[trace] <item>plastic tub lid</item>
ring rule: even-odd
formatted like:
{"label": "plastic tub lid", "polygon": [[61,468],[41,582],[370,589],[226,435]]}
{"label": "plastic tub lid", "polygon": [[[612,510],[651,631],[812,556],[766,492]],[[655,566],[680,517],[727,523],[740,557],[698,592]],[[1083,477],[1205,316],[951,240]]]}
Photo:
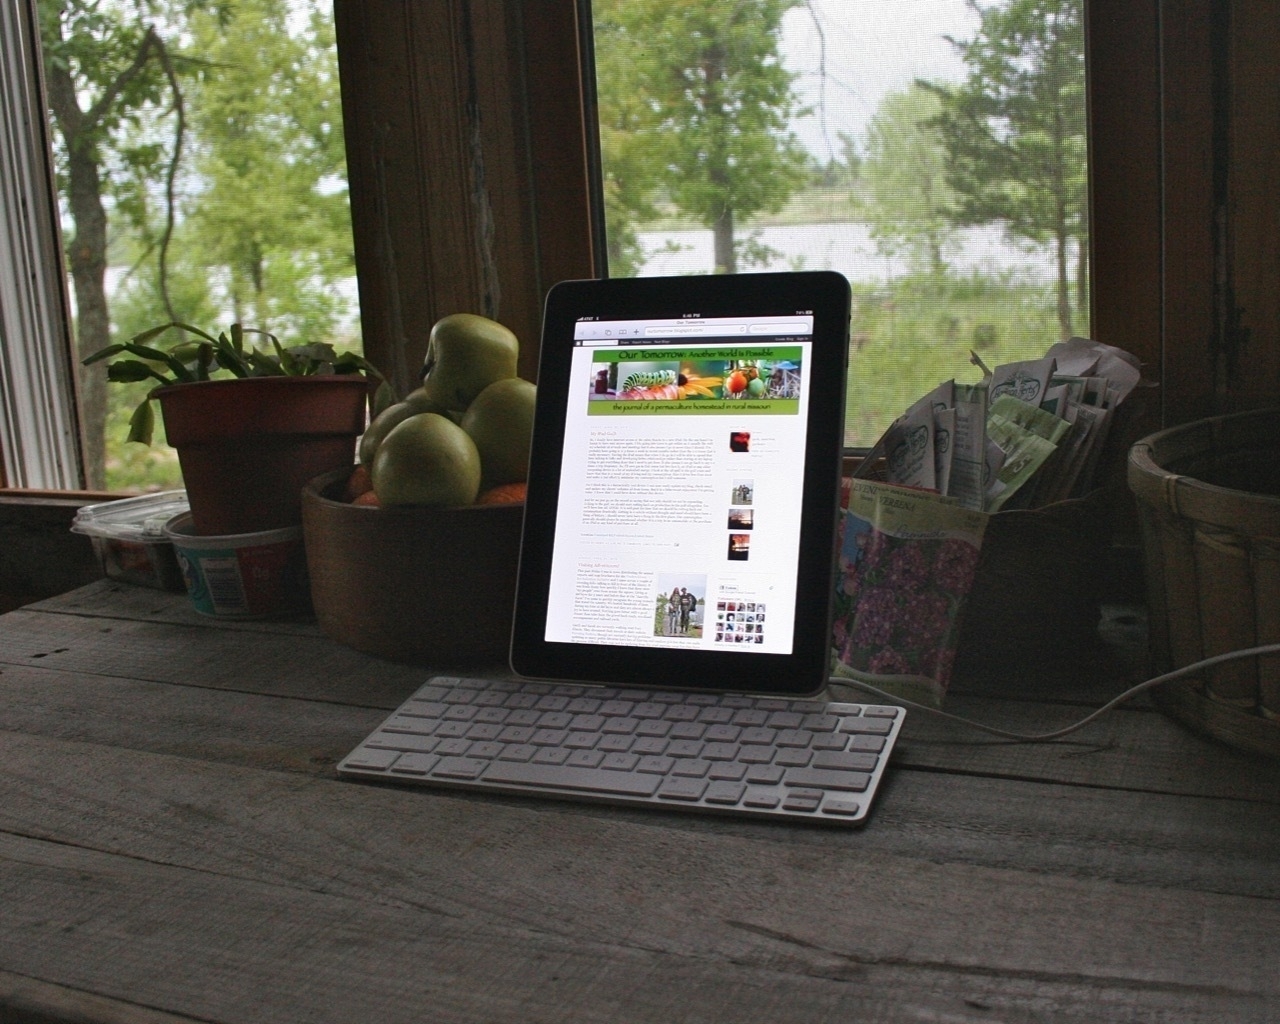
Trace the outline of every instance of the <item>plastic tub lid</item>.
{"label": "plastic tub lid", "polygon": [[163,527],[172,517],[190,510],[185,490],[172,490],[110,501],[82,507],[78,510],[71,526],[73,532],[94,536],[147,543],[168,543]]}

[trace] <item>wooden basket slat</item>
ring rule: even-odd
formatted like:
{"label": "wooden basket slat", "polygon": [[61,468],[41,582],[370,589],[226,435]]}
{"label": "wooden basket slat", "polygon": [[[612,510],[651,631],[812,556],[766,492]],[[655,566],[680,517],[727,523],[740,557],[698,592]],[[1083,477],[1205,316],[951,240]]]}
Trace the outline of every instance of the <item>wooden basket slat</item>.
{"label": "wooden basket slat", "polygon": [[[1138,505],[1151,619],[1151,654],[1157,672],[1183,667],[1213,655],[1280,641],[1280,445],[1280,410],[1265,410],[1212,418],[1162,431],[1131,446],[1127,478]],[[1166,711],[1200,731],[1247,750],[1280,757],[1280,657],[1235,661],[1156,692],[1156,700]]]}

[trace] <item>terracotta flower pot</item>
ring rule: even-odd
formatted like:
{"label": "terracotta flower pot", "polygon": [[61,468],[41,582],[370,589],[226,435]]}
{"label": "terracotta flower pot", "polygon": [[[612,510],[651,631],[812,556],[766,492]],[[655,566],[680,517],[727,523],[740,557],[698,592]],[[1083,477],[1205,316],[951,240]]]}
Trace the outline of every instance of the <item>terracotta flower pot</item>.
{"label": "terracotta flower pot", "polygon": [[327,376],[246,378],[171,385],[157,389],[168,443],[177,450],[197,535],[227,535],[283,528],[301,523],[301,491],[306,482],[318,475],[353,464],[356,439],[364,429],[369,382],[362,376],[332,375]]}

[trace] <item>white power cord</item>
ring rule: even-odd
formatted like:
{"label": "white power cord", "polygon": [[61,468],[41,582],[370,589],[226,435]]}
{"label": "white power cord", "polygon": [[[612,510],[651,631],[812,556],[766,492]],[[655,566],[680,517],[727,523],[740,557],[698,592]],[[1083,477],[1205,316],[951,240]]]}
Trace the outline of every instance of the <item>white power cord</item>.
{"label": "white power cord", "polygon": [[870,693],[889,703],[907,706],[1006,740],[1031,743],[1054,741],[1080,730],[1107,712],[1143,692],[1231,661],[1260,656],[1280,654],[1280,643],[1273,643],[1212,656],[1140,683],[1125,691],[1073,725],[1043,734],[1022,734],[1003,730],[942,711],[896,695],[854,678],[831,676],[828,681],[830,685],[848,686]]}

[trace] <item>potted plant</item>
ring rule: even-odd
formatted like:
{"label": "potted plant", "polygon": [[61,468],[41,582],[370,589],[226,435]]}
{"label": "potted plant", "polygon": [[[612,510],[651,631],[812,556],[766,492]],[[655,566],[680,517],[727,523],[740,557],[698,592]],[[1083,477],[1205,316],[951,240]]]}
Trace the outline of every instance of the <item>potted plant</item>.
{"label": "potted plant", "polygon": [[[363,432],[370,408],[374,414],[391,401],[391,389],[376,368],[362,357],[319,342],[285,348],[270,332],[235,323],[216,336],[186,323],[170,322],[139,333],[129,341],[105,347],[83,360],[88,364],[108,359],[107,380],[117,382],[158,381],[131,415],[129,440],[150,444],[154,426],[153,399],[160,403],[167,441],[177,450],[197,534],[224,535],[276,529],[299,524],[302,485],[317,475],[353,465],[356,438]],[[188,336],[163,350],[152,343],[170,330]],[[270,344],[265,348],[248,344],[247,335],[259,335]]]}

